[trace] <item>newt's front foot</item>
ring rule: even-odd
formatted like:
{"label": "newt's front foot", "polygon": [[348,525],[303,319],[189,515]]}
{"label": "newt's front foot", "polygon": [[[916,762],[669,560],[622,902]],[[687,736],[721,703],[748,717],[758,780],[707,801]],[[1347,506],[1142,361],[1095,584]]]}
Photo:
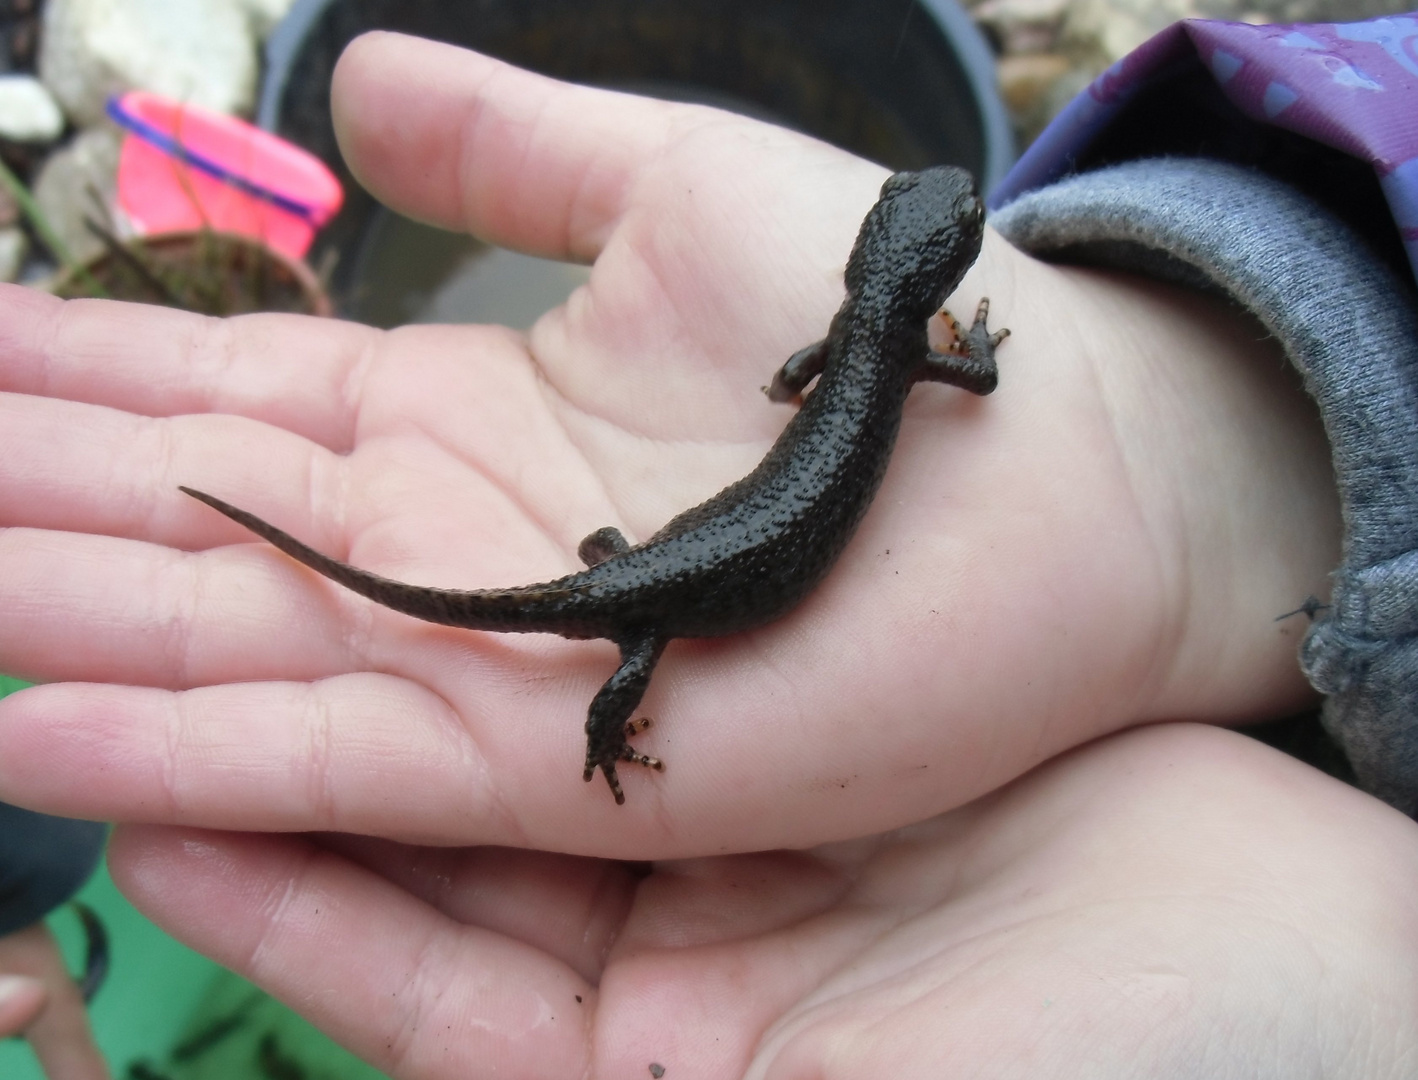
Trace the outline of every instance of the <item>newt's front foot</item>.
{"label": "newt's front foot", "polygon": [[620,760],[631,762],[659,771],[664,771],[664,764],[660,759],[637,752],[623,740],[649,728],[653,721],[648,717],[628,722],[624,728],[624,734],[619,748],[606,747],[593,759],[591,748],[588,746],[588,754],[582,779],[589,783],[598,767],[603,771],[617,804],[624,805],[625,797],[617,776],[616,762]]}
{"label": "newt's front foot", "polygon": [[998,384],[998,372],[994,357],[996,347],[1011,334],[1005,328],[991,334],[987,326],[989,298],[981,298],[972,326],[967,331],[944,306],[934,316],[944,321],[951,334],[951,341],[942,345],[933,345],[916,372],[916,379],[955,385],[976,394],[985,395],[991,393]]}

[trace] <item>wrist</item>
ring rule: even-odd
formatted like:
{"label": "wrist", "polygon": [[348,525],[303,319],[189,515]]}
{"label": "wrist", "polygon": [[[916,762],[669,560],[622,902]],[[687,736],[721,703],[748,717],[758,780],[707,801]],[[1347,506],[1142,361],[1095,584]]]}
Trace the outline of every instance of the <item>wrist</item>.
{"label": "wrist", "polygon": [[1330,450],[1318,409],[1276,341],[1252,316],[1223,300],[1140,278],[1100,272],[1074,271],[1089,276],[1120,328],[1093,357],[1123,460],[1138,500],[1138,510],[1161,567],[1175,648],[1159,674],[1147,718],[1251,719],[1301,709],[1318,698],[1300,670],[1296,650],[1309,624],[1305,618],[1278,619],[1311,598],[1328,601],[1330,576],[1340,559],[1342,524]]}
{"label": "wrist", "polygon": [[[990,295],[999,323],[1014,332],[1001,351],[1001,387],[995,407],[1012,411],[1004,438],[1044,442],[1040,466],[1068,496],[1049,527],[1058,546],[1084,562],[1066,570],[1090,580],[1094,625],[1080,618],[1080,634],[1096,633],[1126,657],[1101,709],[1115,714],[1111,725],[1175,717],[1237,721],[1302,709],[1316,698],[1295,656],[1308,622],[1303,618],[1275,621],[1311,596],[1327,600],[1330,576],[1339,559],[1342,525],[1330,451],[1317,408],[1276,341],[1248,313],[1221,299],[1127,273],[1048,264],[1028,256],[991,231],[979,262],[951,303],[965,311],[980,292]],[[1052,426],[1064,411],[1074,415],[1070,425]]]}

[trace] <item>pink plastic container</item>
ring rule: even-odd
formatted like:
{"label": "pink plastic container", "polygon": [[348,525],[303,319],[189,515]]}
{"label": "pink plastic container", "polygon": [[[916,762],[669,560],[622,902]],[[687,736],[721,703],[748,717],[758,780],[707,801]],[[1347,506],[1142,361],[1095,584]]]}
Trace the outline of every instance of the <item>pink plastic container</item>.
{"label": "pink plastic container", "polygon": [[304,150],[240,120],[139,90],[109,99],[108,115],[127,131],[121,149],[117,180],[118,203],[139,233],[148,234],[207,228],[250,236],[293,258],[303,258],[318,230],[338,211],[344,196],[338,180],[320,160]]}

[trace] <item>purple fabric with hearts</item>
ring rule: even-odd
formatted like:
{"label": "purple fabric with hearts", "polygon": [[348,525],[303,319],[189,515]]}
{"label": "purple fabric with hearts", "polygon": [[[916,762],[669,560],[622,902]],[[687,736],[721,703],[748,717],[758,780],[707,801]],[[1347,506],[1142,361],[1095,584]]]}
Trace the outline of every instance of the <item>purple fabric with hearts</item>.
{"label": "purple fabric with hearts", "polygon": [[1053,121],[990,195],[989,204],[997,208],[1070,172],[1073,161],[1095,140],[1133,97],[1150,84],[1186,66],[1203,65],[1232,104],[1247,117],[1303,136],[1369,163],[1374,169],[1416,277],[1418,273],[1418,13],[1344,24],[1254,25],[1191,19],[1169,27],[1103,73]]}

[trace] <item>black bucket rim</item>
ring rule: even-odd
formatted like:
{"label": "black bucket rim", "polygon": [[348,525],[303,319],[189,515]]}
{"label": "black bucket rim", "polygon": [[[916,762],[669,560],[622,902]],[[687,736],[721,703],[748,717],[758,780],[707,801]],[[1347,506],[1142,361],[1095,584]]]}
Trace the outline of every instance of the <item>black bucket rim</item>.
{"label": "black bucket rim", "polygon": [[[1005,176],[1016,157],[1012,125],[997,86],[994,54],[983,34],[956,0],[913,0],[915,7],[928,17],[950,50],[969,89],[979,130],[982,157],[976,179],[981,191],[988,192]],[[266,39],[262,80],[256,118],[257,126],[273,133],[279,130],[286,89],[309,34],[335,0],[297,0]]]}

